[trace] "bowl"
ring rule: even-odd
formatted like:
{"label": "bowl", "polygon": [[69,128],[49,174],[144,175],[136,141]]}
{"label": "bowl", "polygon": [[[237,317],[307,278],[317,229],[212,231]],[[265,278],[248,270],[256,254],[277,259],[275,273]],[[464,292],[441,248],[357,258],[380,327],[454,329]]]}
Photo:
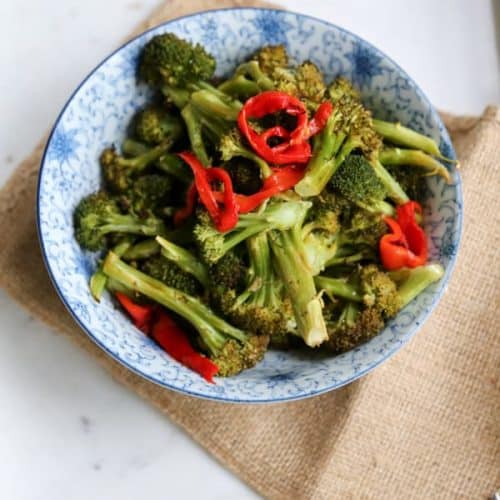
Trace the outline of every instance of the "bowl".
{"label": "bowl", "polygon": [[242,8],[208,11],[180,18],[151,29],[119,48],[96,67],[75,90],[56,120],[42,159],[39,177],[37,207],[37,222],[43,256],[52,281],[61,299],[80,327],[110,356],[141,376],[164,387],[189,395],[222,401],[251,403],[288,401],[317,395],[342,386],[369,372],[403,347],[422,325],[441,298],[452,271],[460,240],[462,199],[459,175],[452,166],[452,183],[446,185],[441,178],[429,177],[424,201],[425,229],[430,243],[430,261],[440,261],[446,270],[442,280],[430,287],[389,322],[384,330],[369,342],[341,355],[327,356],[316,353],[270,351],[257,367],[230,378],[218,378],[215,385],[206,383],[201,377],[177,363],[151,340],[134,327],[107,296],[97,304],[89,294],[88,281],[95,268],[97,256],[81,250],[73,236],[72,213],[79,200],[99,187],[100,181],[98,158],[100,151],[114,142],[120,143],[130,118],[149,99],[150,89],[136,81],[136,66],[141,47],[155,35],[169,31],[205,46],[217,58],[217,74],[224,75],[261,45],[284,43],[293,58],[299,61],[309,59],[316,63],[328,77],[345,76],[361,91],[364,101],[380,118],[396,120],[434,138],[447,158],[456,158],[449,137],[436,111],[417,85],[396,63],[376,48],[356,35],[322,20],[286,11]]}

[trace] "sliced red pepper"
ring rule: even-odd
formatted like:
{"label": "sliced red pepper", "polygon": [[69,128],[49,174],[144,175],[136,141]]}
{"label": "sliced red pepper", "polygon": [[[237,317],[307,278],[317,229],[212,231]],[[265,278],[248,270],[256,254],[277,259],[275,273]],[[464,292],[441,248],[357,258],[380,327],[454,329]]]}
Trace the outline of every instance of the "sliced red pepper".
{"label": "sliced red pepper", "polygon": [[178,227],[182,225],[186,219],[194,213],[196,203],[197,193],[197,189],[194,180],[190,185],[186,193],[186,202],[185,206],[179,209],[175,212],[173,221],[175,226]]}
{"label": "sliced red pepper", "polygon": [[120,292],[116,292],[115,296],[122,306],[127,312],[131,318],[135,326],[146,334],[149,334],[152,326],[156,307],[152,305],[140,305],[135,303],[126,295]]}
{"label": "sliced red pepper", "polygon": [[201,354],[193,348],[186,334],[175,322],[170,316],[163,311],[160,311],[158,318],[153,327],[152,334],[153,339],[171,356],[177,361],[201,375],[204,379],[210,383],[214,383],[213,377],[219,370],[218,366],[209,359]]}
{"label": "sliced red pepper", "polygon": [[325,126],[333,110],[332,102],[328,101],[321,104],[318,108],[313,118],[309,123],[309,137],[313,136],[320,132]]}
{"label": "sliced red pepper", "polygon": [[427,261],[428,255],[428,250],[427,239],[424,231],[420,225],[416,222],[415,216],[415,212],[422,214],[422,208],[416,201],[410,201],[397,207],[397,218],[402,231],[408,243],[408,246],[411,251],[409,267],[416,267],[422,265]]}
{"label": "sliced red pepper", "polygon": [[[273,173],[263,181],[262,189],[251,195],[234,194],[238,213],[247,213],[254,210],[266,200],[279,193],[292,188],[303,178],[305,169],[294,166],[286,166],[272,169]],[[217,193],[216,197],[218,201],[222,201],[222,193]]]}
{"label": "sliced red pepper", "polygon": [[411,201],[397,207],[397,221],[390,217],[385,217],[384,220],[390,228],[391,233],[384,235],[379,242],[379,247],[380,255],[384,268],[388,270],[395,270],[404,267],[408,267],[412,268],[420,266],[426,263],[428,256],[427,240],[424,231],[418,224],[415,219],[415,211],[421,213],[422,209],[418,203]]}
{"label": "sliced red pepper", "polygon": [[[203,205],[204,205],[218,230],[224,232],[230,229],[236,225],[238,219],[237,206],[235,200],[231,179],[228,173],[223,169],[214,167],[206,168],[199,161],[194,154],[187,152],[183,152],[178,154],[192,169],[194,176],[194,181],[198,194]],[[219,181],[223,183],[224,189],[222,200],[223,206],[220,208],[217,198],[221,199],[217,194],[218,192],[213,190],[211,184],[214,181]]]}
{"label": "sliced red pepper", "polygon": [[[306,141],[309,132],[306,108],[300,100],[286,93],[277,91],[266,91],[252,97],[246,101],[238,116],[238,125],[241,131],[257,154],[270,163],[278,165],[305,163],[309,160],[311,153],[310,144]],[[273,127],[271,132],[266,130],[263,134],[257,133],[250,124],[249,120],[257,119],[279,111],[284,111],[289,114],[297,117],[297,123],[295,129],[285,133],[283,127]],[[271,137],[287,137],[288,141],[273,147],[269,146],[268,141]]]}

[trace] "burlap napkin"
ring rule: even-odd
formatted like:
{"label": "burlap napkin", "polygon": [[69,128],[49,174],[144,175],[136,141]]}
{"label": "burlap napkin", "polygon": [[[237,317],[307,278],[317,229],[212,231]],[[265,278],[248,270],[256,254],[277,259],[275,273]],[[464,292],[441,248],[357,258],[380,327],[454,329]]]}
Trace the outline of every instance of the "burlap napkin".
{"label": "burlap napkin", "polygon": [[[425,327],[403,351],[361,381],[325,395],[300,402],[263,406],[237,406],[197,400],[162,389],[133,374],[109,358],[77,327],[60,302],[49,281],[38,250],[34,214],[36,181],[44,140],[17,169],[0,193],[0,284],[31,313],[65,335],[99,361],[115,378],[135,391],[183,428],[219,460],[263,495],[270,498],[387,498],[391,499],[430,498],[487,498],[500,484],[500,338],[498,331],[500,302],[499,209],[496,199],[500,190],[500,109],[489,107],[479,119],[444,116],[461,160],[465,202],[463,242],[457,265],[447,293]],[[255,4],[244,1],[174,1],[166,2],[138,31],[188,12],[214,7]],[[11,214],[15,214],[16,224],[11,223]]]}

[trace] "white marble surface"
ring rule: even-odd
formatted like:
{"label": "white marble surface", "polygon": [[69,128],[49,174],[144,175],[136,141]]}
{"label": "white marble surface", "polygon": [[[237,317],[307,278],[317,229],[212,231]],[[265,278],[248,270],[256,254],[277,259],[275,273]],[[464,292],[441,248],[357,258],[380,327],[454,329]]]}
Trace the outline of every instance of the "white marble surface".
{"label": "white marble surface", "polygon": [[[60,499],[119,498],[123,500],[146,498],[190,499],[202,496],[207,500],[257,498],[254,493],[217,463],[163,416],[109,378],[94,362],[24,312],[0,290],[0,464],[0,499]],[[4,182],[16,164],[34,145],[77,84],[97,62],[113,49],[124,35],[157,4],[157,0],[23,0],[1,0],[0,5],[0,106],[2,117],[0,140],[0,184]],[[498,45],[500,41],[500,0],[422,0],[414,2],[395,0],[373,1],[276,0],[292,9],[330,20],[361,35],[387,52],[414,77],[437,106],[458,113],[479,113],[486,104],[500,102],[500,79]]]}

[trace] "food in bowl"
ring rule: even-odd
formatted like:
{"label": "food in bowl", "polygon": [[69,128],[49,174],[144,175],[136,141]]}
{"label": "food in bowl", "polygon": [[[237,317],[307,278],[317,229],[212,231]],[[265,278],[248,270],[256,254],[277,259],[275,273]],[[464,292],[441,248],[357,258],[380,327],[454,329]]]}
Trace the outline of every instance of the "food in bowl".
{"label": "food in bowl", "polygon": [[152,38],[141,51],[138,75],[157,92],[152,102],[134,116],[119,153],[113,145],[99,155],[103,181],[101,189],[81,200],[74,213],[75,236],[84,249],[108,253],[90,280],[90,291],[97,301],[106,289],[114,295],[136,325],[176,359],[212,382],[214,375],[231,376],[256,365],[269,347],[319,349],[334,353],[347,351],[375,336],[393,315],[444,274],[440,263],[428,263],[427,240],[421,225],[423,214],[418,200],[421,180],[435,174],[449,181],[450,176],[434,140],[399,124],[374,119],[352,84],[342,77],[327,83],[318,67],[309,61],[292,64],[284,45],[262,47],[227,78],[214,80],[215,60],[201,45],[194,45],[169,32]]}

